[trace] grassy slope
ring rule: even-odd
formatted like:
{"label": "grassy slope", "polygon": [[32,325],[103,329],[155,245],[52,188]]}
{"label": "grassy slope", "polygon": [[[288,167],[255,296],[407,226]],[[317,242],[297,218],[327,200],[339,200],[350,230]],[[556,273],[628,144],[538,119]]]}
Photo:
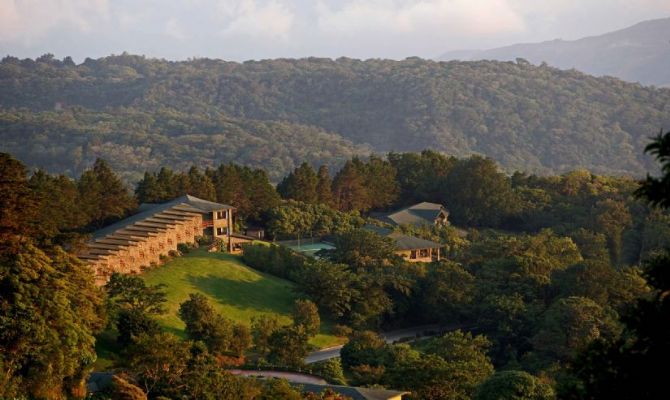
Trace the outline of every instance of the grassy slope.
{"label": "grassy slope", "polygon": [[[190,293],[200,293],[206,295],[218,312],[233,320],[249,324],[253,316],[264,314],[274,314],[279,316],[282,323],[291,323],[290,314],[295,296],[292,283],[273,276],[261,273],[244,265],[238,256],[219,253],[208,253],[203,250],[196,250],[187,255],[173,259],[161,267],[143,274],[148,285],[167,284],[167,314],[158,319],[167,331],[183,336],[184,325],[177,315],[179,304],[187,299]],[[311,344],[319,348],[337,344],[338,340],[334,335],[328,334],[330,324],[322,324],[322,332],[311,340]]]}

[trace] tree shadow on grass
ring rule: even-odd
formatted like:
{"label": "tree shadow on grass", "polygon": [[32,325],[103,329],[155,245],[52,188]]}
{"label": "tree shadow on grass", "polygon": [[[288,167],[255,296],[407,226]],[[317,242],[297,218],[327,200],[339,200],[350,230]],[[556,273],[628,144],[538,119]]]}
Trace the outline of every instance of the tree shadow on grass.
{"label": "tree shadow on grass", "polygon": [[255,313],[270,313],[285,314],[290,313],[295,296],[290,287],[268,280],[261,280],[252,282],[228,279],[218,276],[209,275],[205,276],[188,275],[187,279],[192,285],[215,300],[220,305],[232,306],[244,311]]}

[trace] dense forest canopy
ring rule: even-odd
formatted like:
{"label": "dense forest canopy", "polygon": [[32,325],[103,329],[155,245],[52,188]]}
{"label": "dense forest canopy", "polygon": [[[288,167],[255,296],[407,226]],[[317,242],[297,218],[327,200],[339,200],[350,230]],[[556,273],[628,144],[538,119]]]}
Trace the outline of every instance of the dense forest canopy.
{"label": "dense forest canopy", "polygon": [[238,63],[207,59],[172,62],[124,54],[76,64],[69,58],[60,61],[47,54],[35,60],[5,57],[0,64],[0,149],[14,154],[28,164],[76,176],[102,155],[128,180],[139,180],[141,171],[166,166],[182,170],[195,163],[203,167],[231,161],[265,169],[275,182],[304,161],[340,167],[348,157],[372,152],[434,150],[458,156],[479,153],[492,157],[507,171],[521,170],[540,174],[565,172],[581,166],[597,173],[641,175],[655,166],[642,152],[650,133],[670,124],[670,91],[645,87],[611,78],[595,78],[573,70],[563,71],[545,65],[534,66],[526,62],[440,62],[411,58],[402,61],[338,59],[280,59]]}

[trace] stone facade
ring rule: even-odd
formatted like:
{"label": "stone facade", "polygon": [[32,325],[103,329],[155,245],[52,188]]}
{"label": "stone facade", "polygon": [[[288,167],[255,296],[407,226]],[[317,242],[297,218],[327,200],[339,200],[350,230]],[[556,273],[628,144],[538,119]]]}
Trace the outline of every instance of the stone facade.
{"label": "stone facade", "polygon": [[223,240],[230,249],[238,240],[232,238],[233,217],[234,207],[211,202],[186,195],[163,204],[142,204],[139,213],[94,233],[93,238],[87,245],[86,250],[78,256],[89,265],[94,272],[97,285],[104,285],[108,280],[113,272],[133,274],[142,272],[144,268],[160,263],[162,257],[177,249],[179,244],[195,243],[199,237],[207,236]]}

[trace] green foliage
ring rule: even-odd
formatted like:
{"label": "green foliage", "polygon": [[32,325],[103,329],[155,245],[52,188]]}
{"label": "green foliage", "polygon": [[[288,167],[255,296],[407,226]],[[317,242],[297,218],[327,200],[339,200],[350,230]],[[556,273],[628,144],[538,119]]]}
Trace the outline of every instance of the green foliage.
{"label": "green foliage", "polygon": [[105,287],[107,295],[113,306],[122,309],[148,314],[159,315],[165,313],[164,304],[166,301],[166,285],[162,284],[151,286],[147,286],[145,282],[141,277],[127,274],[113,273]]}
{"label": "green foliage", "polygon": [[474,400],[552,400],[556,397],[551,386],[543,382],[538,378],[523,371],[516,371],[511,370],[498,372],[482,383],[477,390]]}
{"label": "green foliage", "polygon": [[141,335],[154,336],[161,332],[161,326],[151,316],[139,310],[122,309],[115,314],[115,323],[118,334],[117,338],[117,342],[121,345],[125,347],[134,343]]}
{"label": "green foliage", "polygon": [[247,325],[235,324],[230,320],[217,313],[204,295],[197,293],[191,293],[187,301],[180,304],[179,312],[179,316],[186,325],[185,331],[191,340],[204,342],[212,354],[224,354],[229,352],[239,357],[244,355],[245,350],[250,347],[251,341],[251,333]]}
{"label": "green foliage", "polygon": [[391,238],[385,237],[366,229],[357,229],[337,235],[335,239],[335,249],[329,251],[328,257],[334,262],[338,263],[345,264],[355,269],[366,270],[372,270],[390,266],[400,262],[400,256],[395,254],[396,248],[395,242]]}
{"label": "green foliage", "polygon": [[277,205],[279,198],[265,171],[260,169],[253,169],[230,163],[220,165],[216,170],[208,169],[203,173],[194,165],[187,172],[175,173],[171,169],[164,167],[157,172],[145,172],[144,177],[138,182],[135,193],[139,201],[143,203],[151,203],[164,202],[188,194],[201,198],[226,204],[233,204],[237,207],[238,215],[244,219],[258,220],[263,213]]}
{"label": "green foliage", "polygon": [[443,323],[451,323],[459,321],[469,314],[475,293],[475,277],[461,266],[455,263],[444,260],[438,263],[431,265],[425,277],[420,281],[421,309],[425,314],[424,319],[429,320],[433,319]]}
{"label": "green foliage", "polygon": [[[578,165],[606,174],[622,173],[641,174],[652,165],[639,154],[649,132],[669,124],[664,107],[668,100],[666,91],[609,78],[595,78],[578,72],[511,62],[437,62],[413,58],[400,61],[307,58],[298,60],[273,60],[239,63],[202,59],[174,62],[124,54],[97,59],[75,66],[52,59],[24,60],[5,59],[0,65],[0,105],[5,110],[0,118],[4,147],[32,165],[41,164],[49,170],[68,171],[77,174],[103,152],[127,177],[165,164],[182,171],[192,164],[213,165],[224,159],[269,169],[276,181],[304,161],[337,166],[352,155],[370,152],[370,148],[351,143],[369,143],[378,152],[391,150],[414,151],[428,148],[460,156],[477,153],[493,157],[508,170],[519,169],[540,173],[563,172]],[[59,102],[66,105],[64,112],[49,111]]]}
{"label": "green foliage", "polygon": [[142,336],[134,346],[127,363],[127,371],[150,398],[188,398],[212,400],[218,399],[233,400],[276,399],[302,399],[300,392],[292,387],[285,381],[264,381],[233,376],[219,365],[215,357],[200,343],[185,342],[170,334],[164,333],[154,337]]}
{"label": "green foliage", "polygon": [[399,198],[403,204],[412,204],[423,201],[444,201],[444,189],[443,185],[445,180],[452,170],[457,160],[455,157],[449,157],[437,152],[429,150],[425,150],[420,153],[389,153],[388,158],[391,164],[397,170],[397,178],[400,188],[400,194]]}
{"label": "green foliage", "polygon": [[561,297],[579,296],[589,298],[603,307],[609,306],[620,312],[633,304],[635,300],[647,292],[646,282],[640,275],[639,270],[631,268],[616,269],[604,262],[592,261],[586,261],[573,265],[565,270],[556,273],[552,282],[558,289]]}
{"label": "green foliage", "polygon": [[78,182],[79,197],[82,201],[79,206],[83,208],[94,226],[98,228],[112,221],[120,219],[128,214],[136,205],[127,188],[123,182],[117,177],[108,164],[103,159],[97,159],[94,164],[92,169],[84,171]]}
{"label": "green foliage", "polygon": [[0,397],[13,398],[23,397],[56,399],[81,393],[88,370],[96,359],[94,347],[94,334],[104,326],[104,314],[102,295],[93,283],[93,278],[88,269],[77,260],[58,247],[50,248],[48,254],[36,247],[28,239],[23,239],[10,251],[3,250],[0,254],[0,285],[2,292],[0,299]]}
{"label": "green foliage", "polygon": [[348,342],[343,347],[340,353],[342,366],[347,370],[359,365],[378,366],[383,364],[383,356],[386,345],[382,338],[372,331],[363,331],[361,332],[356,332],[350,337]]}
{"label": "green foliage", "polygon": [[161,333],[157,335],[143,335],[138,337],[127,359],[129,369],[135,376],[140,385],[147,394],[153,397],[160,395],[167,395],[174,390],[177,384],[188,369],[189,349],[189,343],[181,341],[173,335],[166,333]]}
{"label": "green foliage", "polygon": [[303,325],[294,325],[290,326],[285,326],[277,330],[271,334],[268,343],[270,350],[268,356],[268,360],[272,363],[279,365],[287,366],[295,368],[301,367],[304,363],[305,358],[309,352],[309,348],[308,344],[309,336]]}
{"label": "green foliage", "polygon": [[[670,289],[670,256],[666,253],[649,259],[645,266],[644,276],[652,289],[651,295],[639,299],[633,309],[623,314],[622,321],[624,326],[622,335],[615,339],[597,339],[586,349],[579,354],[571,369],[572,376],[564,380],[559,387],[560,398],[573,399],[621,398],[642,398],[649,399],[665,397],[667,390],[664,370],[658,366],[663,364],[670,355],[670,346],[668,340],[670,336],[670,298],[667,294]],[[662,177],[658,178],[647,177],[637,195],[665,209],[670,205],[668,186],[670,179],[670,133],[657,137],[646,149],[661,163]]]}
{"label": "green foliage", "polygon": [[130,382],[126,378],[119,375],[112,375],[112,386],[110,390],[109,388],[109,393],[112,398],[122,400],[147,400],[147,396],[142,389]]}
{"label": "green foliage", "polygon": [[647,175],[647,179],[641,182],[641,186],[636,192],[636,196],[646,199],[650,204],[659,206],[665,209],[670,208],[670,133],[665,134],[661,131],[655,139],[645,147],[645,152],[655,157],[657,161],[661,164],[662,177],[654,177]]}
{"label": "green foliage", "polygon": [[293,322],[294,326],[303,328],[308,336],[314,336],[319,332],[321,323],[317,306],[312,301],[299,299],[294,302],[293,317]]}
{"label": "green foliage", "polygon": [[303,237],[314,235],[319,236],[343,232],[363,225],[363,220],[357,211],[351,212],[340,212],[332,209],[326,205],[318,204],[311,204],[294,201],[287,201],[270,210],[267,216],[268,222],[267,227],[269,233],[276,237],[294,236]]}
{"label": "green foliage", "polygon": [[252,318],[251,327],[251,332],[254,346],[254,350],[261,358],[265,358],[271,350],[270,345],[270,337],[281,327],[276,316],[261,315]]}
{"label": "green foliage", "polygon": [[353,303],[360,299],[362,295],[359,291],[359,279],[357,275],[350,271],[346,265],[332,263],[325,260],[317,260],[310,264],[309,270],[305,270],[299,277],[299,290],[315,302],[319,307],[330,315],[339,319],[347,316],[353,307]]}
{"label": "green foliage", "polygon": [[317,187],[319,184],[319,178],[313,168],[308,163],[303,162],[300,166],[286,176],[277,186],[277,190],[284,199],[291,199],[302,202],[314,204],[319,203],[319,196],[317,192]]}
{"label": "green foliage", "polygon": [[10,250],[18,241],[19,237],[34,235],[41,230],[35,223],[39,204],[35,194],[31,191],[26,177],[27,173],[25,166],[20,162],[7,153],[0,153],[0,190],[3,194],[0,198],[0,250],[5,251]]}
{"label": "green foliage", "polygon": [[319,376],[323,378],[328,382],[332,384],[339,385],[346,385],[347,383],[343,370],[340,358],[332,358],[327,360],[318,362],[311,365],[313,372]]}
{"label": "green foliage", "polygon": [[332,184],[332,191],[334,198],[334,202],[340,210],[347,211],[355,210],[364,211],[371,209],[383,208],[391,205],[396,201],[399,190],[396,178],[396,169],[387,161],[372,155],[366,163],[355,157],[351,161],[347,161],[335,177]]}
{"label": "green foliage", "polygon": [[512,188],[510,179],[500,172],[493,160],[474,156],[468,159],[457,162],[445,180],[443,189],[446,194],[445,204],[448,208],[455,223],[466,225],[485,226],[496,226],[505,218],[520,212],[518,198]]}
{"label": "green foliage", "polygon": [[429,339],[427,343],[421,345],[422,352],[418,352],[405,345],[396,345],[390,346],[384,363],[385,371],[383,378],[383,382],[395,388],[410,390],[419,398],[426,399],[470,399],[474,393],[476,388],[493,373],[494,369],[486,353],[491,343],[483,336],[473,336],[469,333],[456,331],[437,338]]}
{"label": "green foliage", "polygon": [[616,313],[607,308],[603,308],[588,298],[578,297],[567,297],[558,300],[548,308],[538,327],[538,332],[532,339],[535,350],[549,360],[566,361],[572,360],[577,352],[584,349],[590,342],[601,337],[605,340],[616,338],[620,331]]}

